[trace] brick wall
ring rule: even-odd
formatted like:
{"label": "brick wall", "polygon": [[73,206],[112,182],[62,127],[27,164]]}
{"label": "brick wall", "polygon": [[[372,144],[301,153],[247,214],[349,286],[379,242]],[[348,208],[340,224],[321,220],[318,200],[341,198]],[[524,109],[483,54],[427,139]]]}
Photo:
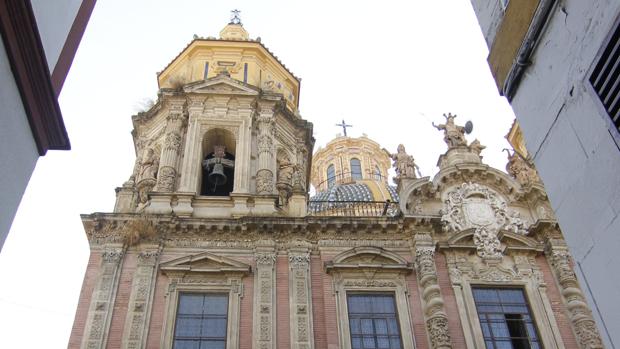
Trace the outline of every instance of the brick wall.
{"label": "brick wall", "polygon": [[86,323],[90,302],[94,288],[96,285],[101,263],[101,253],[91,253],[85,274],[80,295],[68,346],[69,349],[78,348],[80,347],[84,332],[85,323]]}
{"label": "brick wall", "polygon": [[276,314],[277,348],[290,348],[290,340],[289,295],[288,256],[282,255],[277,257],[276,262]]}

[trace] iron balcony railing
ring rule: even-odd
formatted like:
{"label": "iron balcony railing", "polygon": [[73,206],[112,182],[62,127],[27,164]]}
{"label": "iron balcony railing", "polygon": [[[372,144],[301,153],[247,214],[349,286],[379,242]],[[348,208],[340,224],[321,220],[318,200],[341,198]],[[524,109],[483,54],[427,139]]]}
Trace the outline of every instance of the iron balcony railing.
{"label": "iron balcony railing", "polygon": [[334,176],[330,177],[317,185],[316,190],[318,192],[322,192],[327,190],[337,184],[343,184],[352,183],[358,180],[372,180],[387,183],[388,179],[389,178],[385,177],[378,173],[364,173],[366,174],[346,172],[344,173],[340,173]]}
{"label": "iron balcony railing", "polygon": [[308,206],[308,216],[342,216],[365,217],[394,217],[398,216],[400,211],[398,202],[394,202],[387,200],[389,201],[309,201]]}

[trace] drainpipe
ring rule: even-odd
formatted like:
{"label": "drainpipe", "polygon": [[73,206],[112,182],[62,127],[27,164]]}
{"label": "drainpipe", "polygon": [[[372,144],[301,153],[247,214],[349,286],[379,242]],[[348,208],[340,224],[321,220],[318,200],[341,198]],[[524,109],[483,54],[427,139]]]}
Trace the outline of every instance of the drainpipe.
{"label": "drainpipe", "polygon": [[502,90],[502,93],[510,103],[518,87],[521,79],[526,69],[531,63],[530,59],[551,16],[551,13],[558,0],[541,0],[537,8],[527,33],[519,50],[516,59],[509,72]]}

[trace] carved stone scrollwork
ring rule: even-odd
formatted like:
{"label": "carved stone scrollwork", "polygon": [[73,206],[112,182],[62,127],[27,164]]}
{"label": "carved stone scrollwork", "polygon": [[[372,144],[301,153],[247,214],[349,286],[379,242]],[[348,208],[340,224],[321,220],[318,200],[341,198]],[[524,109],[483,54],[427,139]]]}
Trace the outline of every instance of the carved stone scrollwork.
{"label": "carved stone scrollwork", "polygon": [[85,326],[85,330],[82,345],[83,348],[104,348],[107,341],[107,335],[112,314],[112,310],[115,299],[117,286],[119,279],[120,267],[124,253],[123,248],[107,248],[102,254],[102,266],[97,284],[94,290]]}
{"label": "carved stone scrollwork", "polygon": [[146,347],[145,329],[151,304],[150,300],[153,284],[155,279],[154,277],[155,267],[160,253],[158,248],[153,250],[147,250],[143,251],[138,254],[138,264],[134,275],[125,324],[122,345],[122,349],[134,349]]}
{"label": "carved stone scrollwork", "polygon": [[276,259],[276,255],[273,253],[257,253],[255,256],[257,265],[272,265],[274,264]]}
{"label": "carved stone scrollwork", "polygon": [[170,192],[174,190],[174,186],[176,178],[176,170],[172,167],[166,166],[161,168],[159,172],[157,188],[158,187],[159,192],[160,191]]}
{"label": "carved stone scrollwork", "polygon": [[257,172],[256,179],[256,189],[257,193],[262,195],[269,194],[273,194],[273,174],[271,170],[266,169],[262,169]]}
{"label": "carved stone scrollwork", "polygon": [[508,209],[505,201],[496,193],[487,187],[476,183],[465,183],[447,193],[444,203],[444,207],[441,211],[443,230],[448,233],[457,233],[469,229],[475,229],[474,240],[480,258],[501,259],[502,255],[498,233],[502,230],[517,234],[526,235],[530,224],[523,219],[518,212]]}
{"label": "carved stone scrollwork", "polygon": [[304,253],[306,254],[289,254],[289,264],[294,268],[307,268],[310,261],[310,257],[308,253]]}
{"label": "carved stone scrollwork", "polygon": [[476,246],[478,255],[484,259],[501,259],[502,255],[501,244],[495,232],[489,229],[482,227],[484,228],[476,228],[473,237],[474,243]]}
{"label": "carved stone scrollwork", "polygon": [[435,248],[430,234],[417,234],[415,237],[415,244],[414,248],[415,254],[415,266],[418,280],[422,289],[424,308],[426,323],[429,334],[431,340],[432,348],[452,348],[450,334],[449,336],[447,316],[444,310],[444,303],[437,280],[437,273],[434,258]]}
{"label": "carved stone scrollwork", "polygon": [[275,348],[275,335],[276,331],[275,318],[275,270],[276,256],[275,252],[255,252],[256,268],[256,284],[257,290],[254,296],[254,303],[256,306],[254,313],[254,337],[255,347],[260,348]]}
{"label": "carved stone scrollwork", "polygon": [[551,263],[552,268],[556,278],[561,288],[561,293],[568,309],[571,322],[581,348],[587,349],[594,348],[604,348],[601,337],[586,301],[585,297],[582,292],[575,274],[571,266],[570,255],[563,241],[552,239],[547,240],[546,253]]}

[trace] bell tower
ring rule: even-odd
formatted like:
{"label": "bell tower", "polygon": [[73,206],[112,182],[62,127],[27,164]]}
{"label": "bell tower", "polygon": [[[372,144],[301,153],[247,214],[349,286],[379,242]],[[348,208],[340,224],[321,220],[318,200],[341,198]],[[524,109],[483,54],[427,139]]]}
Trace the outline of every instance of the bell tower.
{"label": "bell tower", "polygon": [[238,217],[248,215],[286,215],[301,216],[305,214],[310,170],[309,165],[314,141],[312,137],[312,124],[302,119],[298,111],[300,79],[295,76],[257,39],[251,39],[237,15],[221,30],[219,38],[195,36],[194,40],[158,74],[159,92],[157,102],[148,110],[132,117],[136,160],[130,179],[117,189],[116,213],[172,214],[187,217]]}

